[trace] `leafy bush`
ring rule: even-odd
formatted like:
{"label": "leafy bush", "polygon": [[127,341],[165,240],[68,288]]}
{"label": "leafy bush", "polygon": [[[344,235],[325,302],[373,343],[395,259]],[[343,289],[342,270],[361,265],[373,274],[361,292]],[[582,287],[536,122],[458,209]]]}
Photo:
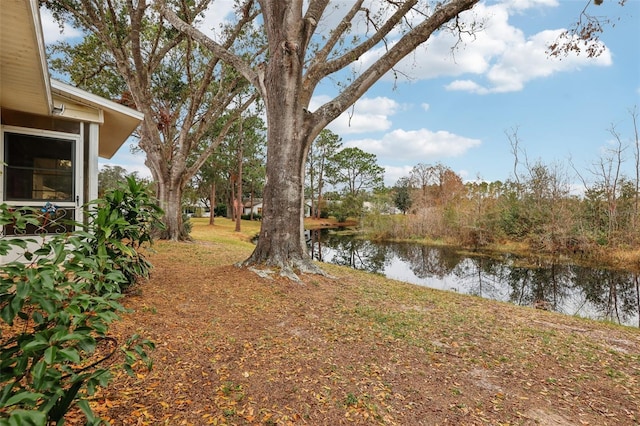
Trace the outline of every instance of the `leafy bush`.
{"label": "leafy bush", "polygon": [[[136,180],[132,177],[128,177],[126,183],[106,193],[103,199],[99,199],[89,204],[96,207],[92,210],[88,233],[94,235],[93,244],[83,247],[86,256],[96,255],[106,259],[118,259],[115,268],[123,273],[125,281],[119,285],[123,288],[134,284],[137,277],[148,277],[151,266],[139,249],[143,244],[152,242],[152,234],[155,229],[162,229],[163,225],[161,218],[162,212],[155,201],[151,196],[145,184]],[[84,235],[91,240],[91,236]]]}
{"label": "leafy bush", "polygon": [[227,208],[226,204],[220,204],[216,205],[213,212],[214,216],[218,217],[222,217],[226,216],[227,212]]}
{"label": "leafy bush", "polygon": [[340,200],[331,204],[330,207],[329,214],[334,216],[338,222],[345,222],[349,218],[360,218],[363,212],[363,200],[362,196],[351,194],[347,194]]}
{"label": "leafy bush", "polygon": [[[122,345],[108,335],[109,326],[125,308],[119,303],[121,289],[137,277],[147,275],[151,266],[137,250],[145,242],[150,241],[149,229],[159,211],[132,178],[125,188],[117,189],[103,199],[92,203],[99,208],[91,210],[89,225],[73,233],[26,239],[0,237],[0,256],[12,250],[21,252],[25,261],[8,263],[0,267],[0,415],[0,425],[28,425],[63,424],[65,414],[75,402],[83,412],[89,425],[98,425],[102,421],[93,415],[87,399],[100,386],[106,386],[111,378],[110,371],[99,364],[120,350],[124,355],[124,368],[131,373],[133,364],[139,359],[152,366],[145,350],[153,347],[152,343],[134,336]],[[0,204],[0,224],[22,229],[28,223],[37,223],[38,217],[34,214],[25,214]]]}

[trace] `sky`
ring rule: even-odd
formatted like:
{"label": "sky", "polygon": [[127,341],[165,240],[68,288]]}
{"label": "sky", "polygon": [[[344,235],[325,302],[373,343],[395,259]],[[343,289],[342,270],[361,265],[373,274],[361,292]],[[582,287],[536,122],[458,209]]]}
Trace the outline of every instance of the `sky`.
{"label": "sky", "polygon": [[[564,171],[577,186],[579,182],[574,169],[587,181],[595,179],[594,168],[608,156],[616,141],[611,132],[613,128],[625,146],[623,170],[628,177],[635,176],[633,149],[635,138],[631,112],[634,108],[640,113],[640,0],[629,0],[621,7],[616,0],[605,0],[602,6],[590,5],[587,11],[592,15],[607,17],[610,21],[600,38],[604,52],[596,58],[588,58],[585,53],[553,58],[546,53],[548,44],[576,21],[587,4],[587,0],[487,0],[464,14],[464,22],[483,22],[482,28],[452,49],[455,41],[448,32],[439,32],[396,67],[397,73],[389,73],[375,85],[348,111],[327,127],[341,137],[345,147],[353,146],[376,155],[378,164],[385,168],[385,184],[392,187],[399,178],[408,176],[416,164],[443,164],[457,173],[466,181],[480,180],[493,181],[513,178],[515,159],[510,141],[517,134],[519,173],[526,172],[525,163],[541,163]],[[144,164],[144,153],[132,154],[128,141],[111,160],[99,164],[119,165],[142,176],[151,176]],[[79,34],[68,28],[62,33],[44,8],[42,20],[46,44],[65,38],[77,38]],[[338,89],[331,83],[318,87],[310,106],[311,112],[335,96]],[[214,26],[230,10],[231,0],[215,2],[216,8],[201,25],[204,30]],[[381,51],[374,50],[362,56],[354,66],[354,70],[363,69],[380,55]],[[323,24],[328,28],[341,14],[338,0],[337,7]]]}

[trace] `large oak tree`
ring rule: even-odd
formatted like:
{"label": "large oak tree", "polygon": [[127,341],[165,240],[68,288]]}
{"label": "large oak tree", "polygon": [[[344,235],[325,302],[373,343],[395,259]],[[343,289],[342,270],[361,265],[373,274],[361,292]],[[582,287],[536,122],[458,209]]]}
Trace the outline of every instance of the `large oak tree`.
{"label": "large oak tree", "polygon": [[[455,18],[473,7],[480,0],[452,0],[433,4],[419,0],[366,2],[362,0],[353,1],[340,21],[328,32],[320,33],[318,24],[333,10],[329,0],[247,0],[237,8],[237,21],[258,11],[260,18],[250,25],[262,24],[267,42],[267,50],[264,56],[252,62],[230,48],[229,39],[213,40],[181,18],[167,2],[159,1],[164,16],[180,31],[192,37],[241,74],[258,89],[265,104],[268,129],[267,144],[266,184],[264,194],[263,222],[257,246],[245,265],[265,265],[279,268],[282,274],[292,276],[295,271],[321,273],[308,256],[303,236],[303,198],[305,161],[312,142],[327,125],[350,107],[401,60],[430,38],[436,32],[446,27],[453,31],[472,31]],[[320,83],[329,78],[343,78],[339,95],[310,112],[311,99]],[[362,56],[380,46],[387,46],[386,52],[355,76],[350,71],[350,66]],[[360,21],[368,26],[368,32],[357,34],[355,29]],[[395,43],[388,43],[390,36],[400,33],[400,38]]]}
{"label": "large oak tree", "polygon": [[[45,4],[59,20],[70,23],[88,34],[80,43],[56,46],[58,55],[53,61],[54,69],[67,74],[74,84],[98,94],[119,101],[144,112],[144,121],[138,130],[139,146],[146,154],[146,164],[151,172],[157,188],[157,196],[164,211],[165,238],[176,240],[187,237],[182,226],[182,197],[185,186],[222,141],[233,124],[234,119],[226,119],[214,134],[211,130],[222,117],[236,116],[255,99],[245,95],[245,102],[238,107],[235,101],[241,93],[246,93],[247,85],[244,77],[199,46],[192,39],[177,31],[151,6],[154,2],[145,0],[45,0]],[[187,2],[175,1],[176,10],[185,21],[191,24],[196,21],[204,5],[188,8]],[[223,29],[230,39],[243,39],[237,32],[244,29],[244,24],[253,20],[256,15],[248,15],[238,22]]]}

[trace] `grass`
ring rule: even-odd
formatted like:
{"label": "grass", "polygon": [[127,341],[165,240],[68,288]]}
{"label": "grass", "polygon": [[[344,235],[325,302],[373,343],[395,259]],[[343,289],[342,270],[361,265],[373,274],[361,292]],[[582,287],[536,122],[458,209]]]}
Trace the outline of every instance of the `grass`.
{"label": "grass", "polygon": [[240,232],[235,231],[236,222],[226,218],[216,217],[214,221],[214,225],[209,225],[209,218],[190,218],[193,225],[190,236],[195,240],[224,244],[228,244],[232,246],[245,246],[260,232],[260,221],[255,221],[241,220]]}

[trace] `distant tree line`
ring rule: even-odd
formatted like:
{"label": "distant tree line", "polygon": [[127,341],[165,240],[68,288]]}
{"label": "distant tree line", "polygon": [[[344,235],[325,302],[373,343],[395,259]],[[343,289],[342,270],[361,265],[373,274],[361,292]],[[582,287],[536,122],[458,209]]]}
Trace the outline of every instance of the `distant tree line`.
{"label": "distant tree line", "polygon": [[[585,174],[578,172],[572,164],[545,164],[540,161],[530,162],[519,147],[516,131],[508,135],[512,145],[514,156],[514,177],[503,181],[488,182],[480,181],[463,183],[462,178],[442,163],[415,165],[409,176],[399,179],[387,197],[404,216],[392,219],[369,215],[365,225],[371,233],[379,238],[424,238],[443,239],[464,245],[477,247],[506,241],[526,243],[531,249],[549,252],[588,252],[601,247],[630,248],[640,243],[639,185],[640,181],[640,147],[637,129],[637,111],[634,107],[630,112],[635,133],[630,143],[625,143],[613,125],[609,131],[615,140]],[[630,156],[633,160],[633,176],[629,177],[622,173],[622,165]],[[573,174],[577,174],[584,187],[579,195],[571,183]]]}

